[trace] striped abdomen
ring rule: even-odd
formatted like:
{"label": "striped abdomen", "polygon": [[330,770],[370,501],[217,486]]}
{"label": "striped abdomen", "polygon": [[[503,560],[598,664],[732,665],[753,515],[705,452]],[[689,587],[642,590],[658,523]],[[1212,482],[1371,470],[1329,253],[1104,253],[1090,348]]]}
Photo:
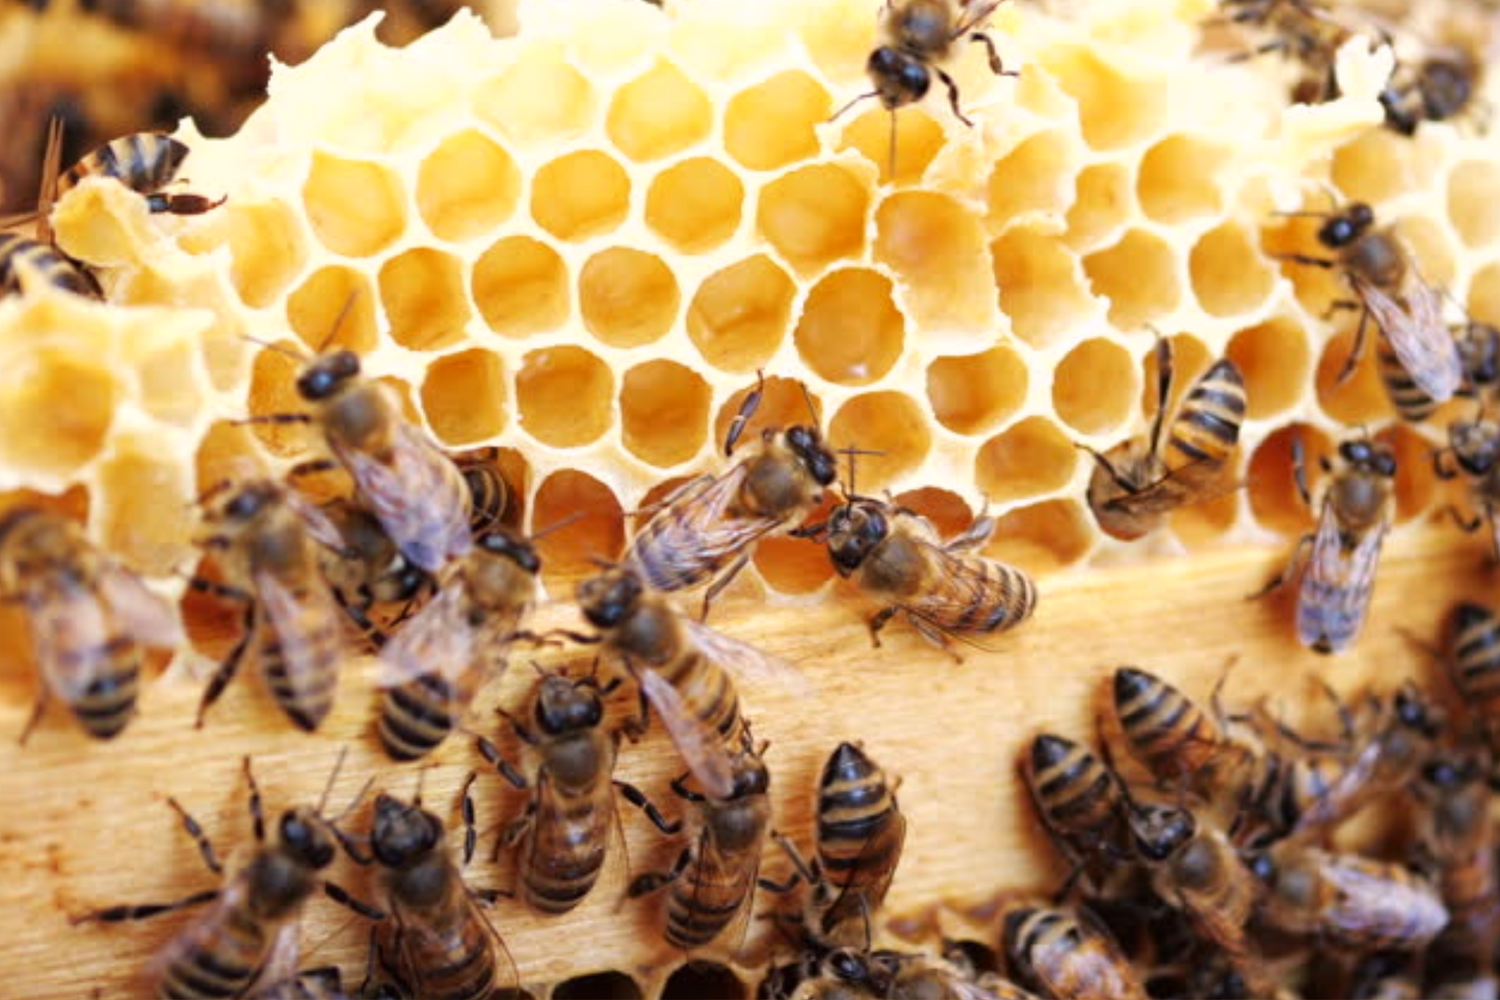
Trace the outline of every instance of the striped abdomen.
{"label": "striped abdomen", "polygon": [[501,984],[492,934],[461,886],[454,885],[458,898],[449,900],[442,909],[420,922],[402,914],[403,926],[396,932],[402,979],[424,1000],[487,1000]]}
{"label": "striped abdomen", "polygon": [[738,693],[727,671],[696,650],[691,650],[657,669],[657,673],[677,690],[688,710],[704,728],[716,732],[730,752],[737,752],[744,743],[745,724],[740,712]]}
{"label": "striped abdomen", "polygon": [[1026,771],[1035,804],[1045,824],[1079,854],[1088,855],[1105,850],[1121,858],[1130,856],[1129,841],[1121,820],[1121,796],[1113,778],[1098,757],[1080,745],[1057,735],[1043,734],[1034,740],[1026,761]]}
{"label": "striped abdomen", "polygon": [[861,918],[879,909],[900,858],[907,826],[885,773],[856,746],[843,742],[832,754],[821,775],[817,811],[817,851],[822,871],[837,895],[821,920],[826,933],[848,919]]}
{"label": "striped abdomen", "polygon": [[[938,602],[949,613],[931,616],[937,626],[957,632],[987,634],[1005,631],[1027,620],[1035,610],[1037,603],[1037,589],[1031,578],[1023,571],[992,559],[974,556],[960,559],[950,556],[949,561],[954,578],[940,577],[935,589],[940,592],[931,600],[916,599],[910,605],[924,613],[933,613]],[[965,603],[944,601],[942,592],[952,586],[958,593],[974,595]]]}
{"label": "striped abdomen", "polygon": [[1123,667],[1115,672],[1113,687],[1114,706],[1122,730],[1131,751],[1157,778],[1170,781],[1196,772],[1220,754],[1224,737],[1214,720],[1187,696],[1155,675],[1129,667]]}
{"label": "striped abdomen", "polygon": [[272,695],[289,718],[304,731],[314,731],[332,709],[343,651],[339,618],[331,616],[307,613],[299,616],[298,625],[305,626],[294,647],[299,650],[295,663],[287,657],[282,637],[262,613],[259,643],[260,664]]}
{"label": "striped abdomen", "polygon": [[1401,362],[1384,337],[1379,337],[1376,352],[1376,357],[1379,374],[1391,403],[1401,418],[1409,422],[1420,422],[1436,411],[1440,404],[1423,390]]}
{"label": "striped abdomen", "polygon": [[17,293],[21,290],[21,269],[31,268],[49,285],[80,296],[97,299],[103,296],[94,278],[84,271],[50,245],[26,238],[13,233],[0,233],[0,296]]}
{"label": "striped abdomen", "polygon": [[591,891],[604,864],[610,832],[612,785],[607,774],[601,774],[594,787],[576,794],[563,794],[543,771],[536,792],[536,812],[521,852],[520,871],[523,898],[538,912],[555,915],[569,912]]}
{"label": "striped abdomen", "polygon": [[667,907],[666,940],[674,946],[687,952],[707,945],[729,926],[750,897],[760,845],[756,844],[754,857],[722,856],[703,839],[699,844],[689,870],[671,886]]}
{"label": "striped abdomen", "polygon": [[1147,995],[1131,968],[1112,941],[1067,910],[1044,908],[1022,908],[1007,914],[1004,924],[1003,941],[1008,966],[1031,987],[1050,997],[1067,997],[1079,1000],[1141,1000]]}
{"label": "striped abdomen", "polygon": [[132,190],[142,194],[149,194],[159,190],[171,182],[189,151],[186,145],[166,135],[158,133],[136,133],[118,138],[91,152],[58,178],[56,193],[60,196],[88,176],[110,177],[118,180]]}
{"label": "striped abdomen", "polygon": [[214,1000],[242,996],[266,960],[272,941],[268,928],[250,914],[244,904],[229,909],[214,920],[189,926],[180,938],[168,947],[173,950],[160,971],[156,995],[161,1000]]}
{"label": "striped abdomen", "polygon": [[388,688],[383,692],[380,717],[377,726],[382,744],[391,758],[400,761],[417,759],[429,753],[444,741],[457,725],[463,705],[450,681],[439,673],[431,672],[406,683]]}
{"label": "striped abdomen", "polygon": [[1479,720],[1492,746],[1500,745],[1500,621],[1489,609],[1475,603],[1463,602],[1456,608],[1453,617],[1449,667],[1455,686],[1461,694],[1470,713]]}
{"label": "striped abdomen", "polygon": [[99,664],[93,668],[94,678],[80,696],[67,706],[92,737],[100,739],[111,739],[122,731],[133,716],[136,706],[142,654],[135,643],[123,637],[114,637],[102,649],[90,650],[88,656],[101,658]]}
{"label": "striped abdomen", "polygon": [[1196,473],[1209,474],[1215,472],[1230,458],[1238,444],[1240,428],[1245,415],[1247,399],[1242,377],[1234,363],[1226,358],[1215,363],[1195,383],[1183,401],[1170,426],[1162,458],[1166,467],[1177,474],[1191,467]]}

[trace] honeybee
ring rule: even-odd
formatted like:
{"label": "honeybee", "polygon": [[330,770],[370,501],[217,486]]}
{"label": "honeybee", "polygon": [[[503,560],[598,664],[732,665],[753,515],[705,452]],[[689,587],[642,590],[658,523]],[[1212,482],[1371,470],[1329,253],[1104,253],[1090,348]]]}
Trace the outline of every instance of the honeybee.
{"label": "honeybee", "polygon": [[1471,52],[1454,45],[1431,52],[1412,69],[1401,63],[1379,96],[1387,127],[1402,135],[1413,136],[1422,121],[1443,121],[1460,116],[1470,107],[1479,85],[1482,66]]}
{"label": "honeybee", "polygon": [[162,999],[188,997],[210,1000],[243,996],[255,986],[290,982],[296,979],[298,917],[303,906],[320,887],[333,900],[372,920],[384,915],[318,874],[334,862],[339,844],[352,852],[357,850],[336,824],[363,798],[364,790],[339,817],[327,819],[322,812],[343,760],[342,752],[316,808],[291,808],[280,816],[275,842],[267,844],[260,795],[247,757],[243,762],[256,847],[243,866],[226,876],[211,844],[197,822],[173,798],[168,801],[195,842],[206,868],[224,879],[219,889],[202,891],[172,903],[113,906],[71,918],[70,923],[135,921],[211,902],[213,906],[182,930],[151,963],[152,996]]}
{"label": "honeybee", "polygon": [[[1097,463],[1088,488],[1088,502],[1102,530],[1114,537],[1130,541],[1156,529],[1168,512],[1178,507],[1210,501],[1233,489],[1232,465],[1247,404],[1243,379],[1236,365],[1226,357],[1216,362],[1193,383],[1169,424],[1166,418],[1174,370],[1171,341],[1157,340],[1157,410],[1148,436],[1124,441],[1102,454],[1089,451]],[[1165,443],[1162,439],[1163,427],[1169,428]]]}
{"label": "honeybee", "polygon": [[1004,918],[1002,945],[1010,972],[1026,987],[1046,997],[1066,997],[1075,1000],[1145,1000],[1147,993],[1132,967],[1108,932],[1085,911],[1060,908],[1026,906],[1009,911]]}
{"label": "honeybee", "polygon": [[[1383,539],[1391,523],[1394,505],[1395,454],[1388,446],[1368,439],[1342,442],[1338,450],[1340,465],[1336,470],[1325,458],[1322,469],[1333,477],[1322,495],[1316,532],[1301,539],[1286,571],[1255,596],[1261,596],[1288,582],[1294,575],[1300,577],[1297,607],[1297,631],[1300,642],[1322,654],[1343,652],[1357,639],[1367,613]],[[1295,484],[1304,503],[1313,508],[1313,500],[1307,486],[1304,454],[1300,437],[1292,442]]]}
{"label": "honeybee", "polygon": [[[1456,506],[1449,506],[1448,511],[1459,528],[1469,534],[1489,523],[1491,555],[1500,560],[1500,523],[1495,515],[1500,506],[1500,425],[1480,414],[1473,420],[1453,420],[1448,427],[1449,445],[1435,451],[1433,458],[1434,471],[1438,478],[1448,481],[1463,475],[1468,481],[1471,502],[1476,510],[1472,517],[1465,517]],[[1443,461],[1450,456],[1452,464]]]}
{"label": "honeybee", "polygon": [[191,193],[165,194],[162,190],[173,180],[190,150],[184,143],[162,133],[146,132],[120,137],[90,152],[57,179],[55,194],[59,197],[89,176],[115,178],[132,190],[144,195],[151,213],[169,213],[181,215],[202,214],[223,203],[224,199],[214,200]]}
{"label": "honeybee", "polygon": [[1420,779],[1414,785],[1416,797],[1423,808],[1419,811],[1414,863],[1416,868],[1431,878],[1451,918],[1433,946],[1433,951],[1441,953],[1447,963],[1460,959],[1486,969],[1491,965],[1500,928],[1500,879],[1497,875],[1490,796],[1483,769],[1476,760],[1446,755],[1432,758],[1421,768]]}
{"label": "honeybee", "polygon": [[386,634],[370,616],[377,606],[402,605],[400,620],[437,586],[434,577],[408,561],[372,513],[348,498],[337,498],[322,505],[316,516],[305,519],[313,536],[323,547],[320,554],[322,570],[340,606],[372,646],[378,650],[386,643]]}
{"label": "honeybee", "polygon": [[[812,424],[765,430],[754,452],[720,476],[705,475],[683,485],[662,501],[648,523],[635,536],[621,561],[653,589],[667,592],[690,588],[711,580],[704,597],[702,615],[705,619],[713,598],[727,586],[750,559],[759,540],[795,526],[822,500],[823,490],[837,478],[836,459],[823,442],[809,398]],[[726,433],[723,452],[731,459],[743,430],[760,405],[764,389],[763,376],[755,389],[748,394]]]}
{"label": "honeybee", "polygon": [[736,783],[730,757],[745,743],[747,730],[730,670],[755,680],[770,680],[805,690],[808,685],[794,666],[676,613],[664,596],[647,589],[631,566],[614,566],[578,584],[576,596],[586,620],[601,632],[597,637],[576,637],[583,641],[601,642],[605,653],[620,659],[638,683],[643,701],[657,711],[684,762],[709,796],[728,799]]}
{"label": "honeybee", "polygon": [[133,572],[100,552],[73,521],[36,507],[21,506],[0,517],[0,598],[23,606],[33,654],[42,682],[36,705],[19,739],[23,745],[40,719],[50,697],[58,696],[92,737],[109,740],[121,732],[134,714],[145,648],[175,648],[185,637],[169,603],[152,593]]}
{"label": "honeybee", "polygon": [[333,707],[340,666],[349,653],[342,631],[342,614],[321,572],[319,551],[305,523],[306,509],[283,486],[269,480],[252,480],[235,487],[216,488],[223,498],[206,510],[197,544],[215,555],[227,581],[224,585],[196,578],[190,583],[195,589],[246,605],[242,635],[213,676],[200,702],[196,723],[201,728],[206,713],[233,678],[252,643],[273,697],[293,723],[307,732],[317,728]]}
{"label": "honeybee", "polygon": [[1461,393],[1476,396],[1493,391],[1500,382],[1500,331],[1495,326],[1470,319],[1452,329],[1462,362],[1465,375],[1465,385]]}
{"label": "honeybee", "polygon": [[1404,866],[1378,861],[1353,854],[1336,853],[1293,843],[1282,843],[1252,857],[1249,868],[1265,886],[1260,913],[1267,923],[1286,933],[1316,937],[1326,946],[1353,951],[1420,949],[1432,941],[1448,922],[1449,915],[1433,885]]}
{"label": "honeybee", "polygon": [[1500,749],[1500,620],[1488,608],[1473,602],[1460,602],[1451,614],[1449,629],[1449,655],[1443,658],[1455,689],[1492,750]]}
{"label": "honeybee", "polygon": [[1086,877],[1090,886],[1097,890],[1110,881],[1122,864],[1134,858],[1130,832],[1124,818],[1124,798],[1113,774],[1100,758],[1082,745],[1059,735],[1043,734],[1036,737],[1022,759],[1022,768],[1036,811],[1055,844],[1074,868],[1071,878]]}
{"label": "honeybee", "polygon": [[380,652],[383,694],[378,729],[383,746],[394,760],[412,760],[430,753],[453,731],[481,686],[503,674],[510,645],[525,634],[519,629],[535,600],[541,561],[531,543],[502,527],[481,536],[470,550],[443,570],[436,595]]}
{"label": "honeybee", "polygon": [[1293,91],[1294,99],[1304,103],[1320,103],[1334,99],[1339,93],[1333,70],[1337,50],[1356,33],[1353,27],[1341,22],[1330,8],[1317,0],[1220,0],[1220,5],[1232,23],[1254,26],[1267,39],[1241,58],[1279,51],[1297,61],[1306,72]]}
{"label": "honeybee", "polygon": [[58,289],[87,298],[103,299],[102,290],[91,273],[80,267],[50,244],[34,240],[12,232],[0,232],[0,297],[22,293],[33,278]]}
{"label": "honeybee", "polygon": [[885,950],[871,952],[839,947],[819,957],[814,967],[801,976],[795,988],[781,995],[796,1000],[852,1000],[869,997],[891,1000],[1035,1000],[1034,995],[994,975],[971,979],[945,961],[920,954],[908,954]]}

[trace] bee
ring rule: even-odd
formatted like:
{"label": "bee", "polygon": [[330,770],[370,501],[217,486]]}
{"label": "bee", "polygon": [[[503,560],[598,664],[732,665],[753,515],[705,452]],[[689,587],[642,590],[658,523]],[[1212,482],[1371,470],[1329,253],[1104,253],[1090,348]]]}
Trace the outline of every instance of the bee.
{"label": "bee", "polygon": [[1286,842],[1252,856],[1248,867],[1264,885],[1260,914],[1268,924],[1286,933],[1316,937],[1326,946],[1351,951],[1420,949],[1435,939],[1450,917],[1435,888],[1428,881],[1402,865]]}
{"label": "bee", "polygon": [[412,760],[429,754],[453,731],[481,686],[503,674],[510,645],[525,634],[519,629],[535,600],[541,561],[531,543],[499,527],[478,539],[474,547],[443,570],[436,596],[380,651],[383,693],[378,729],[383,746],[394,760]]}
{"label": "bee", "polygon": [[1447,507],[1448,512],[1457,526],[1466,533],[1474,532],[1489,523],[1491,555],[1500,560],[1500,523],[1495,516],[1500,504],[1500,425],[1481,414],[1472,420],[1452,420],[1448,428],[1449,445],[1433,453],[1434,472],[1439,479],[1450,480],[1463,476],[1468,482],[1471,501],[1477,513],[1467,517],[1455,506]]}
{"label": "bee", "polygon": [[1477,396],[1494,390],[1500,383],[1500,331],[1495,326],[1470,319],[1452,329],[1462,362],[1465,378],[1465,385],[1460,394]]}
{"label": "bee", "polygon": [[[672,781],[673,792],[694,807],[688,842],[669,871],[643,873],[630,883],[628,897],[636,898],[667,889],[665,938],[669,944],[686,952],[702,948],[724,935],[733,923],[743,925],[750,912],[762,852],[772,818],[768,792],[770,776],[758,752],[751,749],[748,732],[742,750],[731,758],[731,788],[727,796],[703,795],[685,787],[680,778]],[[668,823],[658,814],[646,810],[653,822],[664,834],[675,835],[683,829],[683,820]],[[628,800],[644,809],[644,799],[623,789]]]}
{"label": "bee", "polygon": [[1108,932],[1085,911],[1060,908],[1025,906],[1010,911],[1004,918],[1002,945],[1009,970],[1021,984],[1045,997],[1083,1000],[1145,1000],[1147,993],[1132,967]]}
{"label": "bee", "polygon": [[1100,758],[1083,746],[1059,735],[1043,734],[1036,737],[1022,759],[1022,768],[1037,814],[1055,844],[1074,868],[1069,881],[1084,875],[1096,890],[1111,880],[1118,868],[1135,856],[1124,817],[1124,798],[1113,774]]}
{"label": "bee", "polygon": [[152,593],[133,572],[100,552],[73,521],[36,507],[20,506],[0,517],[0,598],[23,606],[33,654],[43,682],[36,705],[19,739],[23,745],[40,720],[50,697],[59,697],[92,737],[108,740],[120,734],[134,714],[145,648],[174,649],[185,637],[169,603]]}
{"label": "bee", "polygon": [[242,635],[213,676],[200,702],[196,723],[201,729],[207,709],[223,694],[252,644],[274,698],[293,723],[306,732],[317,728],[333,707],[340,667],[349,654],[342,631],[342,614],[321,572],[317,547],[305,524],[306,509],[286,489],[269,480],[252,480],[233,488],[227,483],[210,491],[224,497],[204,513],[204,530],[196,542],[215,555],[228,580],[224,585],[196,578],[190,583],[195,589],[245,605]]}
{"label": "bee", "polygon": [[1474,759],[1441,756],[1432,758],[1422,767],[1419,780],[1414,783],[1415,796],[1420,804],[1415,852],[1415,867],[1432,879],[1451,919],[1433,946],[1447,961],[1464,960],[1486,968],[1491,964],[1500,927],[1500,879],[1497,874],[1489,789],[1482,769]]}
{"label": "bee", "polygon": [[862,936],[868,937],[873,915],[883,903],[899,862],[906,835],[906,821],[894,795],[900,781],[892,781],[855,743],[840,743],[821,770],[817,804],[817,855],[810,865],[789,838],[777,832],[772,835],[794,866],[793,884],[805,880],[810,889],[802,925],[817,939],[835,939],[840,927],[858,919]]}
{"label": "bee", "polygon": [[1442,658],[1447,667],[1453,685],[1491,748],[1500,748],[1500,621],[1489,608],[1473,602],[1462,602],[1453,609],[1449,625],[1449,655]]}
{"label": "bee", "polygon": [[[1394,504],[1395,455],[1388,446],[1367,439],[1342,442],[1338,450],[1340,465],[1336,470],[1325,458],[1321,466],[1332,478],[1322,497],[1315,532],[1302,538],[1286,571],[1255,596],[1260,597],[1288,582],[1295,575],[1300,577],[1296,615],[1298,636],[1302,644],[1324,654],[1342,652],[1355,642],[1367,615],[1382,543],[1391,522]],[[1291,443],[1296,487],[1304,503],[1313,508],[1313,498],[1307,487],[1303,445],[1299,437]]]}
{"label": "bee", "polygon": [[970,978],[945,961],[920,954],[908,954],[885,950],[870,952],[840,947],[823,956],[808,973],[803,975],[794,990],[784,995],[796,1000],[852,1000],[865,997],[885,998],[889,1000],[1035,1000],[1034,995],[994,975]]}
{"label": "bee", "polygon": [[322,505],[317,516],[305,519],[314,537],[323,547],[320,553],[322,570],[340,606],[371,645],[378,650],[386,643],[386,634],[370,617],[376,607],[401,605],[403,610],[397,621],[404,620],[409,612],[437,587],[434,577],[408,561],[372,513],[349,498],[337,498]]}
{"label": "bee", "polygon": [[1480,82],[1481,65],[1470,52],[1455,46],[1433,51],[1412,68],[1400,64],[1378,98],[1383,110],[1386,126],[1401,135],[1412,136],[1423,121],[1444,121],[1460,116],[1471,106]]}
{"label": "bee", "polygon": [[146,132],[120,137],[90,152],[57,179],[55,194],[59,197],[90,176],[113,178],[145,197],[150,212],[184,215],[202,214],[223,203],[224,199],[215,201],[200,195],[187,193],[167,194],[162,191],[173,180],[190,150],[184,143],[162,133]]}
{"label": "bee", "polygon": [[152,962],[153,997],[210,1000],[244,996],[256,984],[277,984],[296,980],[298,918],[303,906],[321,886],[328,897],[368,919],[381,919],[384,914],[318,874],[334,862],[339,846],[359,858],[358,849],[337,825],[363,797],[364,790],[339,817],[327,819],[322,812],[343,760],[342,752],[316,808],[291,808],[280,816],[275,842],[267,843],[261,800],[248,757],[243,760],[243,772],[250,789],[249,808],[257,847],[243,866],[227,876],[200,824],[173,799],[168,800],[210,871],[224,880],[220,888],[202,891],[172,903],[113,906],[71,918],[70,924],[130,922],[209,903],[213,906],[187,926]]}
{"label": "bee", "polygon": [[1375,229],[1375,214],[1368,204],[1354,201],[1337,212],[1288,213],[1325,219],[1317,233],[1318,242],[1335,256],[1331,258],[1294,254],[1285,258],[1301,264],[1341,270],[1359,301],[1336,302],[1335,308],[1359,308],[1360,317],[1348,360],[1336,379],[1339,384],[1351,377],[1363,353],[1369,321],[1373,319],[1381,337],[1376,360],[1389,398],[1402,419],[1419,423],[1457,393],[1463,385],[1465,372],[1458,344],[1443,321],[1440,296],[1436,289],[1418,276],[1391,228]]}
{"label": "bee", "polygon": [[[410,804],[383,793],[376,799],[374,824],[370,842],[375,861],[381,868],[380,881],[388,916],[376,927],[380,963],[395,979],[402,995],[419,996],[427,1000],[481,1000],[495,995],[508,982],[500,957],[510,966],[509,981],[516,978],[508,949],[480,907],[480,901],[490,901],[490,894],[470,889],[445,842],[446,832],[441,819],[422,808],[420,792]],[[474,814],[470,793],[472,773],[463,791],[466,825]],[[466,832],[466,845],[473,842],[472,825]]]}
{"label": "bee", "polygon": [[571,680],[558,673],[545,673],[537,684],[531,707],[532,726],[503,713],[519,740],[535,750],[539,763],[530,780],[514,770],[489,741],[480,737],[479,750],[514,787],[532,792],[523,814],[507,826],[496,846],[517,848],[521,897],[535,911],[552,916],[569,912],[589,894],[601,873],[608,850],[611,822],[616,818],[613,778],[620,734],[604,730],[605,699],[618,683],[601,686],[593,675]]}
{"label": "bee", "polygon": [[730,759],[745,742],[748,732],[730,670],[755,680],[772,680],[804,691],[808,685],[794,666],[676,613],[663,595],[646,588],[634,569],[621,564],[579,583],[575,594],[585,619],[601,633],[594,637],[575,636],[581,641],[602,643],[604,652],[620,659],[638,683],[643,704],[642,725],[649,705],[659,714],[677,750],[706,793],[718,799],[729,799],[736,781]]}
{"label": "bee", "polygon": [[1243,59],[1278,51],[1296,60],[1306,73],[1293,90],[1294,99],[1303,103],[1320,103],[1332,100],[1339,95],[1334,69],[1337,50],[1357,33],[1354,29],[1338,20],[1330,8],[1317,0],[1220,0],[1220,5],[1231,23],[1253,26],[1266,38],[1250,52],[1235,58]]}
{"label": "bee", "polygon": [[[1192,385],[1169,424],[1166,417],[1174,373],[1170,340],[1157,340],[1157,410],[1148,436],[1125,441],[1104,453],[1089,452],[1097,463],[1088,488],[1088,502],[1102,530],[1121,540],[1133,540],[1156,529],[1166,514],[1177,507],[1210,501],[1235,487],[1230,474],[1248,401],[1242,377],[1234,362],[1226,358],[1218,360]],[[1165,444],[1162,439],[1163,428],[1169,428]]]}
{"label": "bee", "polygon": [[80,267],[50,244],[31,239],[12,232],[0,232],[0,297],[22,293],[33,279],[55,288],[86,298],[103,300],[103,292],[92,274]]}
{"label": "bee", "polygon": [[[822,440],[810,398],[807,403],[814,423],[764,431],[756,449],[721,476],[705,475],[683,485],[662,501],[647,524],[635,535],[622,561],[653,589],[668,592],[691,588],[712,580],[704,596],[702,615],[705,619],[711,603],[749,561],[759,540],[795,526],[822,500],[823,490],[837,478],[836,459]],[[764,377],[748,395],[725,433],[724,454],[731,459],[744,429],[762,402]]]}

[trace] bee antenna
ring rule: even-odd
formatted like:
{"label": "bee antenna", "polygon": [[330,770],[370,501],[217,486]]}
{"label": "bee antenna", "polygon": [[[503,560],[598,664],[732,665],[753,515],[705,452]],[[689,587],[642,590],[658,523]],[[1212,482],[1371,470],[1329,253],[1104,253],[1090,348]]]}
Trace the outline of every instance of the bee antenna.
{"label": "bee antenna", "polygon": [[579,520],[585,515],[581,512],[575,512],[535,532],[530,536],[529,541],[534,543],[570,525]]}
{"label": "bee antenna", "polygon": [[529,663],[540,678],[545,678],[551,673],[537,661],[534,659],[530,659]]}
{"label": "bee antenna", "polygon": [[872,90],[860,94],[856,96],[840,108],[824,122],[831,123],[835,121],[846,113],[852,108],[863,101],[880,96],[878,90]]}
{"label": "bee antenna", "polygon": [[312,360],[307,354],[285,346],[279,343],[266,340],[250,334],[240,334],[243,339],[269,350],[276,352],[292,359],[301,364],[307,364]]}
{"label": "bee antenna", "polygon": [[317,351],[321,355],[335,339],[343,323],[355,303],[362,294],[362,289],[356,288],[347,297],[328,332],[318,346]]}
{"label": "bee antenna", "polygon": [[348,752],[348,747],[346,745],[341,747],[332,770],[317,804],[315,812],[321,817],[332,789],[340,772]]}
{"label": "bee antenna", "polygon": [[812,396],[805,383],[799,380],[799,385],[814,428],[820,427],[820,419]]}

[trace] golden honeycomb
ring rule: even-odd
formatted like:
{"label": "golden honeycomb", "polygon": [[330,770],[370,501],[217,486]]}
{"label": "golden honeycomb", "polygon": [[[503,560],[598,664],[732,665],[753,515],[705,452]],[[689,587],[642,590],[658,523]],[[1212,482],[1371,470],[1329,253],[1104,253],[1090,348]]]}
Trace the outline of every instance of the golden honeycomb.
{"label": "golden honeycomb", "polygon": [[[1290,439],[1300,432],[1316,456],[1357,426],[1395,441],[1401,456],[1398,522],[1425,520],[1442,501],[1421,452],[1441,428],[1398,426],[1368,355],[1353,379],[1338,385],[1356,314],[1324,318],[1339,279],[1272,256],[1311,245],[1312,224],[1274,213],[1322,205],[1328,184],[1394,222],[1422,271],[1479,320],[1500,322],[1500,167],[1496,140],[1463,123],[1424,126],[1414,141],[1378,128],[1391,52],[1352,42],[1338,53],[1339,100],[1287,107],[1288,66],[1199,49],[1210,0],[1099,0],[1065,17],[1009,3],[992,27],[1013,79],[992,76],[980,51],[963,51],[952,64],[970,129],[935,97],[896,116],[894,175],[887,154],[892,118],[872,100],[831,121],[830,114],[863,89],[877,6],[874,0],[683,0],[665,9],[621,0],[528,0],[513,38],[497,38],[468,13],[399,50],[377,42],[374,19],[347,30],[300,66],[275,68],[267,101],[232,138],[206,139],[184,122],[191,189],[228,201],[202,217],[151,216],[142,201],[108,180],[87,179],[61,201],[52,220],[61,248],[99,273],[111,304],[89,303],[38,286],[0,306],[0,489],[58,496],[85,512],[91,535],[176,597],[199,556],[188,542],[197,493],[254,462],[281,471],[316,453],[306,428],[234,424],[239,418],[298,410],[291,353],[344,344],[400,393],[410,415],[449,449],[499,446],[532,530],[582,514],[540,543],[551,594],[623,548],[631,515],[686,478],[721,468],[724,431],[761,370],[768,387],[754,427],[805,418],[804,385],[833,446],[879,450],[858,463],[859,489],[892,492],[951,532],[987,503],[999,527],[984,551],[1043,576],[1037,631],[1047,629],[1049,583],[1145,559],[1290,541],[1313,523],[1289,477]],[[1154,409],[1152,351],[1158,333],[1173,340],[1182,386],[1225,353],[1242,369],[1250,401],[1238,463],[1245,490],[1173,514],[1164,530],[1132,544],[1103,536],[1083,500],[1093,466],[1087,454],[1143,431]],[[836,590],[825,553],[804,541],[767,541],[729,596],[769,596],[771,608],[822,604]],[[631,968],[654,995],[667,973]],[[526,981],[561,979],[554,961]]]}

